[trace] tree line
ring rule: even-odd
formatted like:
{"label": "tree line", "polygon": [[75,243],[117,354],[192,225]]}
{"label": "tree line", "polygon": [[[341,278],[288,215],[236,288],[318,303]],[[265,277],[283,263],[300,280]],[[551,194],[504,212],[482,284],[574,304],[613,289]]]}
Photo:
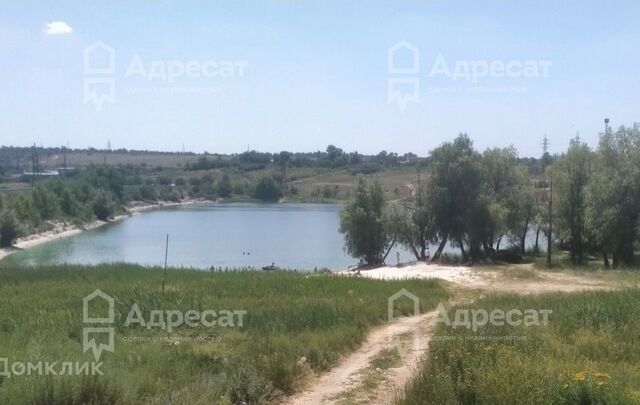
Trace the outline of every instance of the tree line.
{"label": "tree line", "polygon": [[353,197],[340,213],[340,231],[344,234],[346,251],[369,265],[382,264],[393,244],[400,244],[415,255],[417,260],[427,260],[427,249],[431,246],[436,250],[429,260],[438,261],[448,243],[459,250],[461,260],[467,262],[525,254],[527,234],[535,232],[534,252],[540,251],[539,238],[542,233],[547,241],[547,261],[551,265],[551,251],[557,247],[568,250],[573,265],[585,264],[589,255],[599,255],[606,267],[633,266],[639,245],[640,223],[640,127],[636,124],[602,134],[597,148],[592,150],[577,138],[572,140],[567,151],[559,155],[542,157],[543,167],[539,173],[521,160],[513,147],[488,149],[481,153],[475,149],[469,137],[463,134],[431,151],[423,174],[418,170],[410,197],[403,200],[386,201],[379,181],[360,178]]}
{"label": "tree line", "polygon": [[229,198],[236,196],[253,198],[265,201],[277,201],[282,195],[282,187],[277,177],[265,176],[258,179],[253,183],[246,181],[233,183],[228,173],[223,173],[217,181],[210,173],[199,176],[184,177],[161,173],[153,176],[142,176],[141,168],[130,166],[113,166],[101,165],[89,167],[74,177],[43,180],[36,181],[31,190],[13,195],[0,195],[0,246],[9,246],[19,237],[49,230],[55,222],[67,222],[77,225],[84,224],[96,219],[107,220],[124,211],[125,205],[133,201],[180,201],[186,198],[202,198],[206,199]]}

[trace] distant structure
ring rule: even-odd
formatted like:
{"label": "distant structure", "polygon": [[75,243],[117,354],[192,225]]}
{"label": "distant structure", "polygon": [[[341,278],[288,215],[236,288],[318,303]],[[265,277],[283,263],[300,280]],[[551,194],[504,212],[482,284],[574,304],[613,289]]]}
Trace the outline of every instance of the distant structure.
{"label": "distant structure", "polygon": [[549,140],[546,134],[545,133],[542,144],[543,148],[543,155],[544,155],[548,154]]}
{"label": "distant structure", "polygon": [[40,173],[39,157],[38,155],[37,148],[35,142],[34,143],[32,147],[32,170],[30,174],[31,174],[32,186],[35,182],[35,180],[38,173]]}

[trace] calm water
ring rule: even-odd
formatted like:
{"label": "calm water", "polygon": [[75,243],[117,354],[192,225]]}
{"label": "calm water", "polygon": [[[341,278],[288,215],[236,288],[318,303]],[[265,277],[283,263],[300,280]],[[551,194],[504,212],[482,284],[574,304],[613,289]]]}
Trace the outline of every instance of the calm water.
{"label": "calm water", "polygon": [[[338,231],[340,205],[322,204],[278,204],[224,203],[181,207],[144,212],[131,218],[77,235],[45,244],[10,255],[5,261],[26,264],[74,263],[93,264],[108,262],[131,262],[149,265],[163,265],[166,233],[170,233],[168,261],[169,265],[201,268],[218,267],[260,267],[274,263],[279,267],[311,270],[315,267],[343,268],[358,262],[343,251],[343,237]],[[410,261],[410,256],[402,251],[401,257]],[[390,255],[395,261],[395,250]]]}
{"label": "calm water", "polygon": [[[166,234],[170,233],[168,265],[201,268],[217,267],[228,268],[253,267],[259,268],[274,263],[279,267],[306,270],[324,267],[341,269],[358,262],[343,251],[343,236],[338,232],[340,205],[326,204],[278,204],[226,203],[179,207],[145,212],[122,221],[104,226],[78,235],[37,246],[8,256],[6,262],[32,265],[70,263],[93,264],[115,262],[128,262],[149,265],[162,265],[164,261],[165,242]],[[402,261],[410,261],[415,259],[410,253],[402,249],[395,249],[388,255],[387,264],[395,263],[397,251]],[[446,251],[457,253],[457,249],[447,246]]]}

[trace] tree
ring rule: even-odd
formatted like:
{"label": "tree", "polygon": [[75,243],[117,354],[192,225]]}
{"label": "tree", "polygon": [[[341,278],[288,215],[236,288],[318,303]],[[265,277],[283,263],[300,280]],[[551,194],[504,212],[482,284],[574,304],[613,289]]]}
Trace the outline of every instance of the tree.
{"label": "tree", "polygon": [[466,134],[461,134],[453,142],[445,143],[430,153],[431,164],[430,201],[433,208],[435,229],[441,242],[431,260],[438,260],[449,238],[460,248],[463,260],[467,260],[467,253],[465,249],[465,237],[468,236],[469,224],[479,199],[481,182],[480,157],[473,147],[473,143]]}
{"label": "tree", "polygon": [[567,152],[557,161],[556,180],[558,220],[558,231],[568,239],[572,264],[583,264],[585,260],[585,247],[586,243],[585,220],[585,189],[589,179],[591,160],[591,152],[586,144],[582,143],[577,139],[573,139]]}
{"label": "tree", "polygon": [[58,210],[58,205],[56,196],[48,187],[41,183],[39,183],[33,188],[32,195],[33,203],[41,219],[45,220],[53,218]]}
{"label": "tree", "polygon": [[276,181],[271,177],[267,176],[268,177],[262,177],[258,182],[255,189],[254,196],[256,198],[265,201],[277,201],[281,196],[281,189],[278,185]]}
{"label": "tree", "polygon": [[499,249],[502,238],[508,236],[514,245],[518,245],[521,253],[525,252],[525,243],[530,224],[535,214],[535,197],[533,185],[530,179],[528,167],[519,163],[516,149],[512,146],[506,148],[497,148],[487,149],[483,154],[482,161],[484,193],[486,197],[485,202],[489,211],[489,216],[486,221],[488,228],[486,234],[487,239],[483,241],[485,249],[492,252]]}
{"label": "tree", "polygon": [[429,188],[428,183],[422,184],[419,178],[417,190],[413,193],[412,200],[402,204],[391,204],[389,209],[388,218],[389,228],[397,238],[398,242],[407,248],[413,253],[417,260],[427,260],[427,250],[429,243],[435,239],[436,233],[434,223],[434,214],[429,203]]}
{"label": "tree", "polygon": [[14,211],[4,209],[0,214],[0,246],[4,247],[8,247],[12,245],[13,241],[22,234],[22,229]]}
{"label": "tree", "polygon": [[100,220],[105,221],[109,219],[115,212],[118,207],[109,194],[109,193],[103,190],[98,190],[95,195],[93,199],[92,206],[94,215]]}
{"label": "tree", "polygon": [[280,179],[283,190],[287,190],[287,166],[289,162],[291,159],[291,153],[286,151],[281,151],[278,157],[279,162],[281,171],[281,179]]}
{"label": "tree", "polygon": [[545,169],[545,179],[541,182],[538,193],[539,197],[538,201],[540,205],[539,211],[540,219],[540,227],[547,240],[547,249],[546,253],[547,261],[547,266],[551,267],[552,250],[554,234],[554,217],[556,214],[554,211],[554,178],[553,167],[549,167]]}
{"label": "tree", "polygon": [[504,200],[507,209],[506,222],[507,229],[512,238],[517,244],[521,253],[524,254],[526,250],[526,239],[531,224],[535,217],[536,211],[535,189],[529,176],[528,171],[525,167],[519,166],[518,173],[514,186]]}
{"label": "tree", "polygon": [[629,266],[635,265],[635,253],[639,239],[638,225],[640,218],[640,152],[640,126],[636,124],[630,128],[622,127],[614,133],[609,131],[601,136],[597,152],[593,162],[593,168],[586,190],[586,223],[588,234],[602,254],[605,267],[609,266],[608,256],[612,255],[614,268],[621,264]]}
{"label": "tree", "polygon": [[224,173],[222,177],[218,182],[217,187],[217,192],[219,196],[223,198],[227,198],[231,196],[233,191],[233,187],[231,182],[230,177],[227,173]]}
{"label": "tree", "polygon": [[386,203],[381,185],[378,181],[367,182],[361,177],[358,182],[354,196],[342,210],[340,214],[340,232],[344,234],[346,249],[352,256],[362,260],[368,265],[378,265],[384,262],[385,253],[391,245],[393,237],[387,231],[385,224]]}

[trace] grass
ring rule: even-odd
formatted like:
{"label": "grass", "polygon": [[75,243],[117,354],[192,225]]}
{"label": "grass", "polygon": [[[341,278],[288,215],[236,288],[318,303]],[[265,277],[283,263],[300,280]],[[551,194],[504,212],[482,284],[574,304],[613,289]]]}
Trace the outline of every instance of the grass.
{"label": "grass", "polygon": [[[634,404],[640,403],[640,289],[630,289],[622,291],[590,292],[571,294],[556,293],[533,296],[499,295],[486,297],[465,308],[504,309],[553,309],[548,326],[486,326],[475,332],[462,328],[454,329],[441,323],[419,372],[405,392],[401,404]],[[515,340],[499,340],[516,336]]]}
{"label": "grass", "polygon": [[[186,270],[170,270],[165,293],[161,292],[162,269],[120,264],[95,266],[63,266],[30,268],[0,267],[0,358],[7,358],[9,362],[92,362],[91,352],[82,353],[83,316],[82,299],[98,288],[115,299],[115,351],[102,353],[103,377],[71,376],[14,375],[9,378],[0,376],[0,404],[220,404],[243,403],[257,404],[273,402],[299,389],[312,373],[324,371],[334,365],[342,354],[355,349],[364,339],[369,328],[387,321],[387,298],[402,288],[407,288],[420,297],[421,311],[428,311],[449,296],[438,280],[384,281],[292,272],[210,272]],[[153,310],[247,310],[244,326],[236,328],[181,326],[170,333],[158,328],[148,329],[137,325],[123,326],[134,302],[138,305],[146,321]],[[395,307],[397,315],[412,314],[412,302],[400,300]]]}

